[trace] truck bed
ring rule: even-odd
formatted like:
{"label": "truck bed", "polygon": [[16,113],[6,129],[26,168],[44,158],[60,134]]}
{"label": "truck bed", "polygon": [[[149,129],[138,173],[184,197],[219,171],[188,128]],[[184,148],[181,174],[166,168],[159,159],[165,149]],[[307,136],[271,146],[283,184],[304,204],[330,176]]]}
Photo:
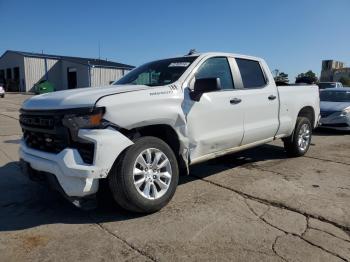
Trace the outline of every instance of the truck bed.
{"label": "truck bed", "polygon": [[279,118],[280,116],[280,127],[277,134],[281,136],[290,135],[294,127],[297,115],[301,108],[308,106],[310,106],[310,102],[315,111],[315,118],[313,122],[313,127],[316,127],[318,122],[320,112],[319,103],[319,93],[318,86],[314,85],[291,85],[287,86],[277,86],[278,92],[279,93],[280,107]]}

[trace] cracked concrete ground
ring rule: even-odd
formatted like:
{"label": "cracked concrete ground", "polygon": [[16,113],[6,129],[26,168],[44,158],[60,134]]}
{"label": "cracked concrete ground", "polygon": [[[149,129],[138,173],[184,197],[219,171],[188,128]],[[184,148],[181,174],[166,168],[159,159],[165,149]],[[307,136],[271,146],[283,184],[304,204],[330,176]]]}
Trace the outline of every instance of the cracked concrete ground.
{"label": "cracked concrete ground", "polygon": [[0,261],[200,261],[350,261],[350,134],[330,131],[319,131],[314,135],[313,143],[306,157],[287,159],[279,141],[258,148],[227,156],[191,167],[191,176],[181,178],[179,186],[174,198],[167,207],[152,215],[142,216],[125,212],[104,198],[99,208],[95,211],[83,212],[73,207],[58,194],[42,186],[27,180],[20,172],[18,165],[18,145],[21,132],[17,122],[19,105],[28,95],[9,95],[0,101]]}

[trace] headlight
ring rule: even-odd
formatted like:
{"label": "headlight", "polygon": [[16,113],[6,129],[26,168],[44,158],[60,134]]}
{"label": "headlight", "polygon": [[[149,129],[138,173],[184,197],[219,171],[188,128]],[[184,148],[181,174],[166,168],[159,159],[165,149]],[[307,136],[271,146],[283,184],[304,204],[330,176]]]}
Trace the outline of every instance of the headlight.
{"label": "headlight", "polygon": [[66,114],[62,120],[63,125],[69,128],[72,136],[73,140],[76,140],[79,129],[83,129],[102,128],[104,127],[103,115],[105,111],[105,107],[99,107],[101,108],[96,108],[90,111],[82,113]]}
{"label": "headlight", "polygon": [[345,108],[341,113],[340,116],[345,116],[350,115],[350,107]]}

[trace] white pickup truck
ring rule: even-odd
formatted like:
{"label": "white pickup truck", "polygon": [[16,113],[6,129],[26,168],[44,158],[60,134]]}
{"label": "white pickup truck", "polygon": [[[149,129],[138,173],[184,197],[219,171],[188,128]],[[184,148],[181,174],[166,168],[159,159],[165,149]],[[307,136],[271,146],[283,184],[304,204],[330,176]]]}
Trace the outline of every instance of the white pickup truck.
{"label": "white pickup truck", "polygon": [[55,184],[60,191],[77,206],[83,207],[88,205],[97,193],[101,179],[106,179],[116,202],[124,208],[131,211],[148,213],[157,211],[167,204],[174,194],[178,183],[179,170],[189,173],[189,165],[270,142],[276,139],[283,139],[286,151],[289,156],[301,156],[306,153],[310,145],[312,130],[317,126],[320,112],[319,103],[319,92],[317,86],[287,86],[277,87],[265,60],[255,57],[225,53],[202,53],[151,62],[138,67],[110,86],[62,91],[35,96],[24,102],[21,109],[20,122],[23,132],[23,137],[20,147],[20,157],[27,173],[34,180],[48,180]]}

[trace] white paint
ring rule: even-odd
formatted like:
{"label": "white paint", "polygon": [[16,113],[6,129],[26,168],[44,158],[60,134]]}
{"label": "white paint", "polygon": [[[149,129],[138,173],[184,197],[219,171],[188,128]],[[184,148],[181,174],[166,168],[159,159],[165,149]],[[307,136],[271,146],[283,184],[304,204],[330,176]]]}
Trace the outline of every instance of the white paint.
{"label": "white paint", "polygon": [[92,165],[85,164],[80,156],[79,152],[75,149],[66,148],[58,154],[54,154],[28,148],[22,139],[20,144],[20,148],[19,152],[20,158],[29,163],[33,169],[51,173],[55,175],[63,189],[68,196],[84,196],[96,193],[98,189],[98,179],[106,177],[118,155],[127,147],[134,143],[117,131],[110,129],[98,130],[79,130],[79,137],[87,139],[95,143],[95,157]]}

